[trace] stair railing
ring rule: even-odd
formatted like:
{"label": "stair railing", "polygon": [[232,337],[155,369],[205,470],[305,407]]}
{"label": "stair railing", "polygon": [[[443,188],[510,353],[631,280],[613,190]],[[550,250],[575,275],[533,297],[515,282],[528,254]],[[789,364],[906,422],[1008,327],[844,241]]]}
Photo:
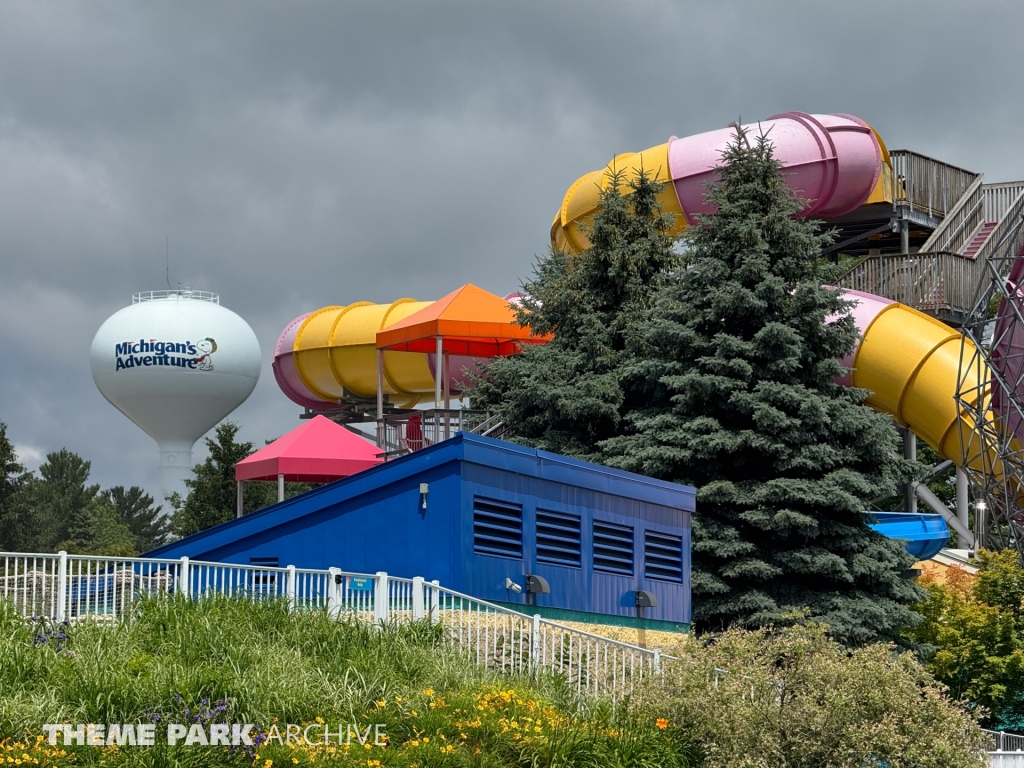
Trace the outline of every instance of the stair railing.
{"label": "stair railing", "polygon": [[1024,228],[1019,224],[1024,212],[1024,184],[1022,184],[1015,198],[1006,207],[996,226],[992,231],[977,253],[976,258],[979,262],[984,263],[996,253],[1010,253],[1014,255],[1019,254],[1024,246]]}
{"label": "stair railing", "polygon": [[944,217],[951,212],[956,205],[978,178],[979,174],[906,150],[894,150],[889,153],[893,171],[890,193],[895,209],[905,205],[912,211],[918,211],[933,216]]}
{"label": "stair railing", "polygon": [[923,252],[946,251],[962,253],[977,231],[985,224],[986,198],[983,186],[983,174],[979,175],[919,250]]}

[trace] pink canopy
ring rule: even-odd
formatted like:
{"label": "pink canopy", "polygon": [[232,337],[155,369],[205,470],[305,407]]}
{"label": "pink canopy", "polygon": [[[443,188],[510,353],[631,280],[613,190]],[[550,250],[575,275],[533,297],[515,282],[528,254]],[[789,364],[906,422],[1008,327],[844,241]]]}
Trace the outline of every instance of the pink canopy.
{"label": "pink canopy", "polygon": [[236,481],[276,481],[281,474],[288,482],[329,482],[352,475],[381,463],[380,450],[372,443],[321,415],[317,416],[236,464]]}

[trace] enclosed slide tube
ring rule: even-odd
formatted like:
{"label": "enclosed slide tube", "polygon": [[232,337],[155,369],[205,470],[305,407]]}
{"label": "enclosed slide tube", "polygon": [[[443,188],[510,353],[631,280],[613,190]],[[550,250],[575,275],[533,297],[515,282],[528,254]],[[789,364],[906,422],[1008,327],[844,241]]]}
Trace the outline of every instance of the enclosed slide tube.
{"label": "enclosed slide tube", "polygon": [[[827,218],[844,215],[867,203],[886,201],[892,171],[888,152],[880,137],[868,123],[851,115],[813,115],[791,111],[745,127],[750,142],[762,131],[770,137],[776,159],[782,163],[792,189],[809,202],[801,215]],[[663,212],[676,215],[673,232],[677,235],[696,222],[696,215],[712,212],[704,200],[707,183],[715,180],[723,151],[735,137],[736,124],[729,127],[684,138],[671,137],[668,142],[642,152],[617,155],[608,167],[582,176],[568,189],[551,229],[552,244],[564,250],[580,252],[590,245],[579,224],[588,222],[599,207],[601,190],[611,182],[611,171],[619,172],[623,192],[628,192],[626,184],[640,168],[667,185],[659,197]]]}
{"label": "enclosed slide tube", "polygon": [[[955,398],[959,378],[962,384],[966,406],[975,413],[985,413],[990,420],[1000,418],[989,399],[990,372],[974,352],[973,342],[945,324],[916,310],[885,298],[856,291],[844,291],[845,296],[857,303],[851,312],[861,337],[853,353],[842,362],[851,370],[841,383],[871,391],[866,404],[893,417],[896,422],[927,442],[940,456],[960,467],[991,473],[999,479],[1005,473],[1001,461],[980,446],[972,416]],[[964,522],[955,518],[923,485],[918,487],[918,494],[931,508],[945,516],[949,525],[968,541],[974,538]],[[974,361],[969,369],[961,372],[961,359]]]}
{"label": "enclosed slide tube", "polygon": [[[273,366],[275,377],[282,392],[294,402],[306,408],[323,411],[341,407],[339,401],[352,397],[374,398],[377,390],[377,364],[376,333],[434,303],[404,298],[388,304],[356,303],[345,306],[329,306],[296,318],[284,329],[276,345]],[[423,400],[433,399],[438,362],[433,354],[385,351],[384,356],[384,391],[399,407],[410,407]],[[452,355],[449,362],[449,389],[456,396],[468,387],[464,370],[473,370],[482,362],[471,358]]]}

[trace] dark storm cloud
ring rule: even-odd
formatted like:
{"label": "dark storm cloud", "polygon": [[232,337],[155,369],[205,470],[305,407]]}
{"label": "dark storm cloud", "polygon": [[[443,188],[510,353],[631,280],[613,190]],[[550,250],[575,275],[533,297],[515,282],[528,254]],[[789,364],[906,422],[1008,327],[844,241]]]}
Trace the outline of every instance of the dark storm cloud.
{"label": "dark storm cloud", "polygon": [[131,292],[163,286],[165,236],[170,236],[172,280],[215,291],[258,332],[266,363],[257,393],[234,415],[256,443],[294,427],[298,409],[278,393],[268,366],[278,331],[294,316],[326,304],[413,296],[432,299],[469,280],[499,293],[514,289],[546,242],[548,226],[567,185],[620,152],[638,150],[683,135],[789,110],[851,112],[871,121],[889,142],[986,173],[988,181],[1024,177],[1017,35],[1024,17],[1019,3],[717,2],[454,2],[276,3],[249,1],[217,3],[0,3],[0,392],[0,416],[28,458],[66,445],[93,459],[97,481],[155,484],[155,446],[96,393],[88,369],[88,343],[105,317],[128,302]]}

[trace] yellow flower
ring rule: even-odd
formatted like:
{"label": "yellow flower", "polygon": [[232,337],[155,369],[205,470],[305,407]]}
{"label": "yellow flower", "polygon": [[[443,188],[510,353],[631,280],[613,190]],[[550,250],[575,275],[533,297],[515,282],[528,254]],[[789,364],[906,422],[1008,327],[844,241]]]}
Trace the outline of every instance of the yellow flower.
{"label": "yellow flower", "polygon": [[665,729],[669,725],[669,721],[664,718],[658,718],[656,722],[656,726],[660,729]]}
{"label": "yellow flower", "polygon": [[429,737],[423,737],[423,739],[422,740],[424,744],[429,743],[430,740]]}
{"label": "yellow flower", "polygon": [[425,696],[433,696],[435,691],[431,688],[429,688],[424,691]]}
{"label": "yellow flower", "polygon": [[386,702],[382,700],[379,700],[375,702],[375,703],[378,709],[382,709],[386,706]]}
{"label": "yellow flower", "polygon": [[324,724],[324,720],[319,716],[318,715],[315,719],[315,721],[319,724]]}
{"label": "yellow flower", "polygon": [[297,764],[298,762],[297,758],[294,758],[294,756],[291,760],[293,764]]}

